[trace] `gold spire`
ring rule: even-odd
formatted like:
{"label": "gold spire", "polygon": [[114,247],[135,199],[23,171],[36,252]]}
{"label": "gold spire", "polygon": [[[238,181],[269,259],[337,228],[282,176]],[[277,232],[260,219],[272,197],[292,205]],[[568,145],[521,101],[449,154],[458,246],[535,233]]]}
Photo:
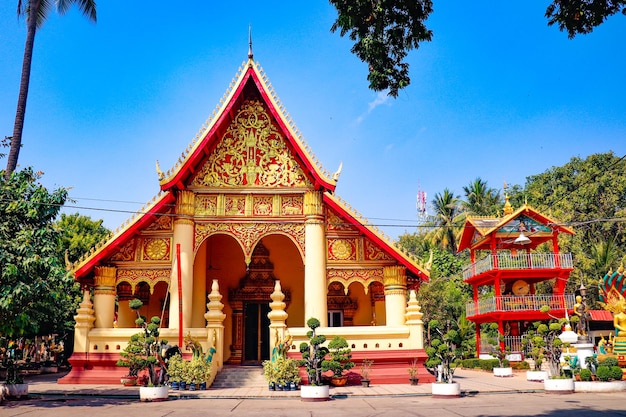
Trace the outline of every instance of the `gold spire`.
{"label": "gold spire", "polygon": [[514,210],[513,209],[512,205],[510,203],[508,194],[505,194],[505,203],[503,211],[505,216],[512,214]]}

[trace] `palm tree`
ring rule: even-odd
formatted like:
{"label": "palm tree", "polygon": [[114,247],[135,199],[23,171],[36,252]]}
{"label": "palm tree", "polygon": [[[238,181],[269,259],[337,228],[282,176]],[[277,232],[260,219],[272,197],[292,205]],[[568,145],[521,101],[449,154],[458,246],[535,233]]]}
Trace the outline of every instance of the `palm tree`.
{"label": "palm tree", "polygon": [[435,213],[433,224],[434,229],[431,236],[434,243],[439,244],[442,248],[446,248],[456,254],[457,244],[457,235],[459,231],[459,198],[447,188],[441,193],[437,193],[432,201]]}
{"label": "palm tree", "polygon": [[23,61],[21,79],[13,135],[10,142],[10,148],[5,175],[7,179],[16,168],[22,140],[22,136],[30,78],[31,67],[35,36],[37,29],[41,27],[45,21],[52,7],[55,6],[60,15],[66,13],[73,4],[76,4],[82,13],[88,17],[91,21],[96,21],[96,5],[95,0],[18,0],[18,4],[17,9],[18,17],[25,16],[27,27],[27,33]]}
{"label": "palm tree", "polygon": [[486,181],[484,181],[480,178],[477,178],[467,186],[463,187],[466,199],[462,204],[464,209],[470,214],[484,216],[496,215],[501,204],[501,198],[499,192],[495,189],[489,188]]}

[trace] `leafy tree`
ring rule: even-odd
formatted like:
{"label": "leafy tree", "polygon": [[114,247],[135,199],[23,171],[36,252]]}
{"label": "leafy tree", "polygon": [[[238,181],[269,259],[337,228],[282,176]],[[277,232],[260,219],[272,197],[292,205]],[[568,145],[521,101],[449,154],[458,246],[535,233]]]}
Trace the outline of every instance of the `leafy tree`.
{"label": "leafy tree", "polygon": [[13,134],[7,164],[5,175],[8,181],[10,175],[16,168],[22,141],[22,135],[24,123],[30,78],[32,59],[36,32],[44,23],[54,3],[54,5],[59,13],[63,14],[67,12],[73,4],[77,5],[81,12],[94,22],[96,21],[96,4],[95,0],[55,0],[54,2],[49,0],[18,0],[17,11],[18,17],[25,16],[27,25],[27,33],[23,60],[19,94]]}
{"label": "leafy tree", "polygon": [[440,247],[445,248],[451,252],[456,254],[457,246],[457,237],[460,233],[461,229],[462,219],[458,217],[460,213],[460,201],[458,196],[455,196],[453,192],[446,188],[442,193],[437,193],[432,201],[435,213],[432,223],[434,229],[430,235],[432,242],[436,244]]}
{"label": "leafy tree", "polygon": [[546,9],[545,15],[548,19],[548,25],[557,25],[561,31],[567,31],[569,39],[573,38],[578,34],[587,34],[593,31],[593,29],[603,23],[608,17],[620,12],[626,16],[626,1],[622,0],[554,0]]}
{"label": "leafy tree", "polygon": [[102,225],[103,220],[93,220],[88,216],[80,215],[79,213],[69,214],[61,214],[61,218],[57,225],[61,232],[60,240],[61,252],[63,254],[67,253],[67,258],[69,262],[76,262],[79,258],[107,236],[111,232]]}
{"label": "leafy tree", "polygon": [[463,187],[463,190],[465,194],[465,199],[461,204],[462,208],[469,214],[481,216],[491,216],[496,215],[501,208],[502,202],[501,196],[497,190],[489,187],[486,181],[484,181],[480,178],[477,178],[467,186]]}
{"label": "leafy tree", "polygon": [[409,65],[403,61],[410,50],[418,48],[420,42],[432,40],[432,31],[426,28],[424,22],[433,10],[432,1],[390,0],[329,0],[338,12],[338,17],[331,28],[332,32],[339,30],[342,37],[349,33],[349,38],[355,42],[351,50],[359,59],[368,64],[369,73],[367,78],[371,89],[378,91],[388,90],[390,96],[397,97],[399,90],[409,85]]}
{"label": "leafy tree", "polygon": [[66,298],[68,286],[73,285],[73,280],[65,274],[63,265],[58,255],[58,242],[59,232],[53,222],[67,198],[67,189],[60,188],[51,192],[37,182],[42,173],[35,173],[30,167],[20,171],[14,171],[6,180],[3,174],[0,179],[0,334],[11,336],[36,333],[43,325],[58,325],[47,313],[63,307],[55,307]]}

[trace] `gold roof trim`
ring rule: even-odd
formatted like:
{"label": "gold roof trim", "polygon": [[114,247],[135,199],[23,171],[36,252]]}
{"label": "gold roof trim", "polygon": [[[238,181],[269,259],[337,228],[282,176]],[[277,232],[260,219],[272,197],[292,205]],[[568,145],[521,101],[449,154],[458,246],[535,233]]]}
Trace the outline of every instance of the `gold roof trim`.
{"label": "gold roof trim", "polygon": [[250,58],[247,62],[243,62],[216,107],[187,147],[181,154],[174,166],[164,173],[158,173],[159,177],[159,182],[161,185],[170,181],[185,163],[189,156],[193,154],[202,141],[209,132],[224,111],[225,107],[233,98],[238,86],[242,83],[248,67],[254,69],[258,76],[258,78],[267,92],[272,105],[278,110],[287,128],[299,147],[304,151],[318,174],[327,182],[336,185],[336,181],[332,179],[332,175],[323,167],[295,124],[295,123],[278,97],[271,84],[267,75],[263,70],[258,61],[256,63]]}

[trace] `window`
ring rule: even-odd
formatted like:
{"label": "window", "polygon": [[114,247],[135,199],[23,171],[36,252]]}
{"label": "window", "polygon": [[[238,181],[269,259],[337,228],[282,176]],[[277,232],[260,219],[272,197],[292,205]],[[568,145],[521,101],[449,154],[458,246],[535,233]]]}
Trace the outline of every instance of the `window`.
{"label": "window", "polygon": [[331,327],[342,327],[343,325],[343,311],[337,310],[332,310],[328,311],[328,326]]}

